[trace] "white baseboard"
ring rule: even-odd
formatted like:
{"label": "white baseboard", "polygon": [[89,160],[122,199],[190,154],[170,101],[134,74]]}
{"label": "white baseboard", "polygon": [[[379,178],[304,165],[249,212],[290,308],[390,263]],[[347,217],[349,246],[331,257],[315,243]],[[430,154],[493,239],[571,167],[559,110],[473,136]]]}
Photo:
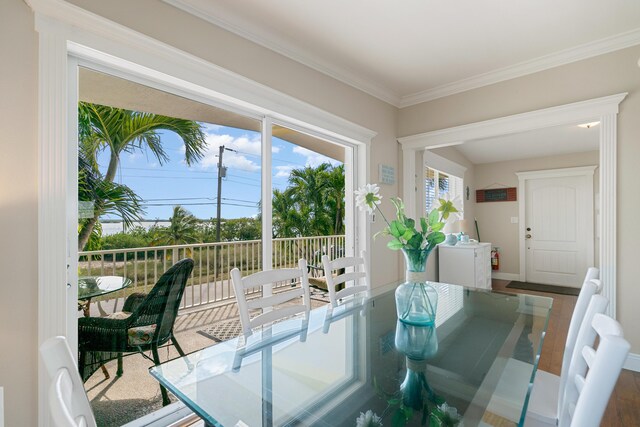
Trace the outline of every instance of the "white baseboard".
{"label": "white baseboard", "polygon": [[520,279],[520,275],[518,274],[512,273],[496,272],[492,272],[492,279],[516,281]]}
{"label": "white baseboard", "polygon": [[625,363],[623,367],[625,369],[631,370],[636,372],[640,372],[640,354],[629,353],[629,354]]}

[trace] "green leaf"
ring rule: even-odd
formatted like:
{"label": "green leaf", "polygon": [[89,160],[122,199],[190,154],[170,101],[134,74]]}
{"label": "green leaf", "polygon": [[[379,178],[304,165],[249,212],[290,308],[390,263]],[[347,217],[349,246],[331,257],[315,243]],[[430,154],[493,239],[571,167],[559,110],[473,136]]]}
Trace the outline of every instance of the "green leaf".
{"label": "green leaf", "polygon": [[429,214],[428,221],[429,219],[429,225],[433,228],[434,225],[440,222],[439,219],[439,212],[437,209],[433,209]]}
{"label": "green leaf", "polygon": [[408,228],[402,236],[403,239],[407,241],[409,241],[416,234],[413,230],[409,229]]}
{"label": "green leaf", "polygon": [[393,220],[390,224],[389,226],[390,234],[397,238],[399,238],[404,235],[405,231],[406,233],[406,228],[401,222],[397,220]]}
{"label": "green leaf", "polygon": [[395,207],[396,209],[396,214],[399,220],[400,219],[404,219],[406,216],[404,212],[405,207],[403,201],[399,198],[391,198],[390,200]]}
{"label": "green leaf", "polygon": [[428,224],[425,218],[421,216],[420,221],[422,232],[422,233],[426,233],[428,230]]}
{"label": "green leaf", "polygon": [[443,242],[446,238],[446,236],[441,232],[436,232],[429,234],[427,237],[427,241],[429,242],[430,246],[434,246],[438,244]]}
{"label": "green leaf", "polygon": [[403,244],[400,240],[396,239],[394,239],[387,243],[387,247],[390,249],[394,250],[398,250],[402,249],[403,245]]}
{"label": "green leaf", "polygon": [[405,226],[410,229],[415,230],[415,220],[414,220],[410,218],[405,218],[404,223]]}
{"label": "green leaf", "polygon": [[444,228],[445,224],[444,222],[439,222],[435,224],[431,227],[431,228],[433,232],[436,232],[441,230]]}
{"label": "green leaf", "polygon": [[407,242],[407,247],[409,247],[413,249],[419,249],[422,243],[423,237],[421,234],[417,233]]}
{"label": "green leaf", "polygon": [[387,402],[390,405],[395,405],[399,404],[401,400],[398,398],[390,398],[392,399],[388,399]]}

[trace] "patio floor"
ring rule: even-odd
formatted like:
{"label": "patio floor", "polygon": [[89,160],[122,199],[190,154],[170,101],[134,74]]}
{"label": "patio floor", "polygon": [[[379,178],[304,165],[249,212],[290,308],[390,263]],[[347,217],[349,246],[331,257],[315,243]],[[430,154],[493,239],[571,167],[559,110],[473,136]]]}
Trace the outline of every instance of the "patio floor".
{"label": "patio floor", "polygon": [[[162,407],[162,401],[158,382],[148,373],[148,369],[154,363],[138,354],[125,357],[123,361],[124,374],[120,377],[115,376],[117,362],[115,360],[105,364],[111,377],[107,380],[99,369],[87,381],[85,385],[98,425],[106,427],[120,426]],[[222,339],[230,338],[239,333],[239,317],[235,300],[222,304],[212,305],[196,311],[182,313],[177,317],[173,333],[186,354],[218,343],[215,338]],[[328,296],[322,291],[312,290],[312,308],[318,307],[328,302]],[[174,346],[160,350],[160,360],[168,360],[179,356]],[[169,393],[172,401],[177,400]],[[112,308],[103,304],[106,309]]]}

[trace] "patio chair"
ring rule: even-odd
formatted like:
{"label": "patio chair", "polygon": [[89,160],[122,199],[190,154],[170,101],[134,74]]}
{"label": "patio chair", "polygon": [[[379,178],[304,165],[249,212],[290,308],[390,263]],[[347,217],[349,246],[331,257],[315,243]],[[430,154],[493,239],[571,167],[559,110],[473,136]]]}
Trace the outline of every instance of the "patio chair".
{"label": "patio chair", "polygon": [[[262,271],[243,277],[239,269],[235,268],[230,272],[239,309],[240,318],[244,335],[248,337],[253,333],[252,328],[271,323],[304,312],[306,321],[311,307],[306,259],[299,259],[298,268],[290,268]],[[246,290],[253,291],[257,288],[264,293],[264,287],[275,283],[300,280],[301,287],[286,291],[282,291],[269,296],[261,296],[247,299]],[[256,311],[260,312],[257,316],[251,317]]]}
{"label": "patio chair", "polygon": [[[118,369],[116,375],[122,376],[122,358],[124,353],[139,353],[151,360],[156,365],[160,364],[158,348],[167,343],[173,344],[180,355],[185,356],[173,333],[174,324],[187,281],[192,271],[194,263],[192,259],[184,259],[178,262],[163,274],[148,295],[140,294],[133,294],[127,298],[123,312],[115,313],[105,318],[88,317],[79,319],[79,369],[81,377],[85,381],[103,364],[110,360],[118,359]],[[170,403],[166,389],[160,385],[164,405]],[[143,352],[151,350],[152,359]]]}
{"label": "patio chair", "polygon": [[[323,255],[322,260],[324,270],[331,303],[333,307],[337,307],[338,301],[348,296],[356,294],[361,292],[368,296],[370,293],[369,270],[366,252],[362,250],[361,257],[342,257],[331,260],[327,255]],[[337,286],[342,284],[346,285],[344,289],[338,291]],[[332,274],[337,270],[337,275]],[[351,271],[344,270],[348,269]]]}
{"label": "patio chair", "polygon": [[83,387],[82,381],[76,370],[75,364],[66,338],[62,336],[58,336],[47,339],[41,346],[40,352],[47,372],[52,381],[49,391],[49,406],[54,425],[58,427],[96,427],[96,422],[88,398]]}

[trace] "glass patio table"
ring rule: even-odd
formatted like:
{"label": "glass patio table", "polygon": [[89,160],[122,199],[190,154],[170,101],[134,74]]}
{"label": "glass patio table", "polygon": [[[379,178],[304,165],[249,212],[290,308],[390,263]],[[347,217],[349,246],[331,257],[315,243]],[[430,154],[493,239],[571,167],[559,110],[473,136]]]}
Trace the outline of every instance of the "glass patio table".
{"label": "glass patio table", "polygon": [[397,320],[394,294],[392,290],[367,299],[353,299],[332,310],[329,305],[311,311],[308,317],[293,318],[257,331],[248,338],[241,337],[224,342],[150,368],[150,373],[209,425],[220,426],[354,426],[358,417],[370,410],[387,426],[406,425],[456,425],[456,420],[466,427],[480,425],[522,425],[539,358],[553,299],[539,296],[506,294],[439,283],[431,283],[437,290],[439,299],[435,325],[430,327],[407,325]]}
{"label": "glass patio table", "polygon": [[89,310],[92,298],[109,294],[123,289],[129,286],[133,282],[129,278],[117,276],[82,276],[78,278],[78,294],[79,306],[83,311],[84,317],[89,317]]}

